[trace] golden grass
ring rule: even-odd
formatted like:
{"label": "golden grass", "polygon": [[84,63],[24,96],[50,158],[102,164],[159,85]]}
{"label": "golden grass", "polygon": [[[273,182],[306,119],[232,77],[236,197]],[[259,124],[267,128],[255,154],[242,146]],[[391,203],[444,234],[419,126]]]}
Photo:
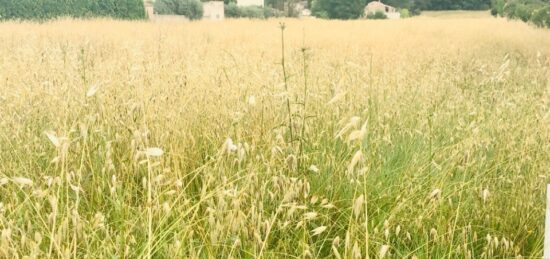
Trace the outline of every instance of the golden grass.
{"label": "golden grass", "polygon": [[278,21],[229,20],[224,22],[156,23],[101,20],[61,20],[43,24],[6,22],[0,26],[0,258],[136,257],[175,258],[189,257],[232,258],[324,257],[359,258],[366,257],[477,258],[541,256],[543,240],[544,191],[550,172],[550,32],[519,23],[489,17],[444,19],[425,17],[390,21],[353,21],[285,20],[286,92],[281,62],[281,32]]}

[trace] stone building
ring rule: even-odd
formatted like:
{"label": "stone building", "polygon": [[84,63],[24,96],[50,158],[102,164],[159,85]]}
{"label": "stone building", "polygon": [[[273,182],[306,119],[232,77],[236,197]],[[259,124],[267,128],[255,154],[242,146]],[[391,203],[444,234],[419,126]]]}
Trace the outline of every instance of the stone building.
{"label": "stone building", "polygon": [[207,2],[203,2],[203,19],[208,20],[222,20],[225,18],[224,11],[224,2],[222,1],[211,1]]}
{"label": "stone building", "polygon": [[378,12],[383,12],[388,18],[389,19],[398,19],[400,18],[400,14],[396,8],[382,3],[380,0],[376,0],[378,1],[373,1],[369,3],[368,4],[365,8],[364,10],[365,16],[369,14],[375,13]]}

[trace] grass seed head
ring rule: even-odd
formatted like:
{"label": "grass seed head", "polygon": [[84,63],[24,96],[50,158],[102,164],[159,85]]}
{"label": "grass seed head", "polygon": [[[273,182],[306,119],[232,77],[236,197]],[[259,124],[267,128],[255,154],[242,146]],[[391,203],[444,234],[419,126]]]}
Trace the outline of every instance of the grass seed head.
{"label": "grass seed head", "polygon": [[322,226],[318,227],[313,230],[312,231],[312,236],[315,236],[320,234],[324,232],[327,228],[326,226]]}
{"label": "grass seed head", "polygon": [[23,177],[15,177],[11,180],[15,183],[22,186],[31,186],[33,185],[33,181],[30,179]]}
{"label": "grass seed head", "polygon": [[389,245],[382,245],[379,252],[379,258],[384,258],[389,250],[390,246],[389,248]]}
{"label": "grass seed head", "polygon": [[144,154],[151,157],[159,157],[163,155],[164,153],[165,152],[161,149],[156,147],[151,147],[153,148],[148,148],[144,150]]}
{"label": "grass seed head", "polygon": [[94,85],[88,89],[86,93],[87,98],[88,97],[92,97],[96,94],[99,89],[99,86],[98,85]]}

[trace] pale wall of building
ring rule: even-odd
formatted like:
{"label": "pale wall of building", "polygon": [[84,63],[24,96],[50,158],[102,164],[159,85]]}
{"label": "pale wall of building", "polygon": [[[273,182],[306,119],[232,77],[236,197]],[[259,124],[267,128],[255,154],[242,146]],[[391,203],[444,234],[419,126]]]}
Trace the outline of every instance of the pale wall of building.
{"label": "pale wall of building", "polygon": [[147,15],[150,19],[153,19],[154,17],[154,10],[153,3],[148,1],[145,1],[144,4]]}
{"label": "pale wall of building", "polygon": [[371,2],[366,6],[365,10],[369,11],[367,12],[372,12],[381,11],[387,13],[392,13],[398,11],[394,7],[386,5],[380,2],[374,1],[376,2]]}
{"label": "pale wall of building", "polygon": [[204,2],[203,5],[203,19],[210,20],[222,20],[225,18],[224,11],[224,2],[222,1],[212,1],[208,2]]}
{"label": "pale wall of building", "polygon": [[384,12],[388,18],[389,19],[398,19],[400,18],[400,14],[397,10],[397,9],[391,6],[386,5],[378,1],[373,1],[375,2],[370,2],[365,8],[365,15],[369,14],[370,13],[374,13],[378,11]]}

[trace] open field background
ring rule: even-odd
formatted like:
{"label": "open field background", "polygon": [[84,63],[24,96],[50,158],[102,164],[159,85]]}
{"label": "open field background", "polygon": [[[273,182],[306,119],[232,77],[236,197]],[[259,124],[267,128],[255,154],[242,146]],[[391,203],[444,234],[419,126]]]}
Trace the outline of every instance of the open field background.
{"label": "open field background", "polygon": [[541,257],[543,243],[545,188],[550,176],[550,31],[532,28],[522,23],[478,16],[448,19],[427,17],[390,21],[350,21],[286,20],[285,41],[286,88],[281,63],[281,32],[277,21],[228,20],[224,22],[158,23],[95,20],[89,21],[61,20],[44,24],[4,22],[0,27],[0,258],[43,257],[133,258],[138,257],[270,258],[315,257],[363,258],[367,255],[401,258],[454,258]]}

